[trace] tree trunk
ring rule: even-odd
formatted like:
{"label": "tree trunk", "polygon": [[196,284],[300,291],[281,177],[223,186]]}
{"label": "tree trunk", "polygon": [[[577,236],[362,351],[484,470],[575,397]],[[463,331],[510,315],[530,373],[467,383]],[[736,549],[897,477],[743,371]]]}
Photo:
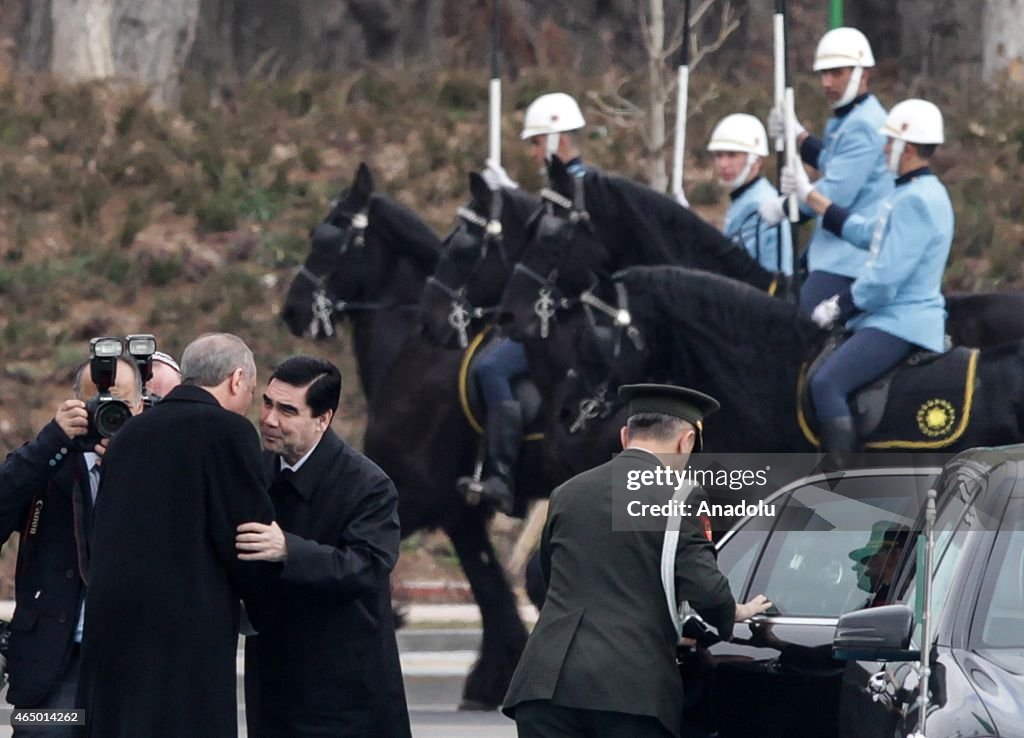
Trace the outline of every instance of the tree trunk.
{"label": "tree trunk", "polygon": [[113,32],[113,55],[115,70],[119,76],[138,81],[150,90],[152,102],[160,107],[173,106],[178,102],[181,73],[193,44],[199,12],[199,0],[115,0],[111,21]]}
{"label": "tree trunk", "polygon": [[666,130],[666,81],[664,52],[665,42],[665,17],[663,0],[649,0],[648,36],[647,40],[648,68],[648,112],[647,116],[648,174],[649,186],[660,192],[665,192],[668,184],[668,178],[665,160]]}
{"label": "tree trunk", "polygon": [[109,78],[115,74],[112,47],[111,18],[114,0],[52,0],[51,17],[53,29],[51,71],[56,77],[75,82]]}
{"label": "tree trunk", "polygon": [[1024,83],[1024,0],[987,0],[984,7],[983,18],[983,74],[986,81],[993,81],[1003,78],[1018,85]]}

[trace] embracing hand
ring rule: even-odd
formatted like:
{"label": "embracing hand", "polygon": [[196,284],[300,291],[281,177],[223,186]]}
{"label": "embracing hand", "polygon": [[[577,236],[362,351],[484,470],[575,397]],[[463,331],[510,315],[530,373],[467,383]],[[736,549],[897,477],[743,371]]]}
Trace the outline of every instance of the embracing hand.
{"label": "embracing hand", "polygon": [[284,561],[287,557],[287,544],[283,532],[275,521],[268,525],[256,522],[243,523],[236,529],[236,547],[239,559],[245,561]]}

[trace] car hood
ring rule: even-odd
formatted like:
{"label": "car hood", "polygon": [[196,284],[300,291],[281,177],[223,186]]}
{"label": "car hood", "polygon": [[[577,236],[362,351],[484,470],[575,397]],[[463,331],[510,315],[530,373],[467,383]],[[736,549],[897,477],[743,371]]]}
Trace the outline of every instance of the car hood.
{"label": "car hood", "polygon": [[965,674],[986,707],[995,725],[997,735],[1001,738],[1024,738],[1024,649],[980,649],[964,654],[960,662]]}

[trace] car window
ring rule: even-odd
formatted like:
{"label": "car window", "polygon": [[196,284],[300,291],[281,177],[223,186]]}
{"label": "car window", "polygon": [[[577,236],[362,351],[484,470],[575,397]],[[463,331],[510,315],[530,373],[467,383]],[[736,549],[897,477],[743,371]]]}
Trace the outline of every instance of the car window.
{"label": "car window", "polygon": [[1024,648],[1024,500],[1017,500],[1009,508],[1007,518],[1010,522],[998,531],[993,552],[987,565],[972,627],[971,639],[973,647],[1006,648]]}
{"label": "car window", "polygon": [[[769,541],[755,577],[753,589],[764,593],[772,600],[779,615],[834,618],[843,613],[874,604],[883,584],[887,587],[907,540],[928,480],[904,475],[849,477],[835,483],[808,486],[796,490],[781,513],[779,522]],[[889,578],[883,582],[880,578],[884,572]]]}
{"label": "car window", "polygon": [[[951,493],[942,501],[934,529],[933,574],[930,608],[933,613],[938,613],[944,607],[950,592],[950,586],[965,547],[971,536],[987,535],[984,526],[978,518],[974,505],[980,493],[984,488],[984,484],[980,479],[967,477],[955,481],[951,488]],[[911,559],[913,563],[908,568],[910,575],[902,587],[898,601],[916,609],[918,579],[916,569],[916,559]],[[918,617],[911,640],[915,646],[920,646],[922,625]]]}

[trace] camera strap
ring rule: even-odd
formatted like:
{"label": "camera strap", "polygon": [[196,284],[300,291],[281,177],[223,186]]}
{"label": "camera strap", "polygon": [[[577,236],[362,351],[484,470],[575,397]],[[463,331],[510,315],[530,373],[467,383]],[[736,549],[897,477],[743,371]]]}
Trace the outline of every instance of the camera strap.
{"label": "camera strap", "polygon": [[[676,557],[679,541],[682,518],[680,514],[667,516],[666,528],[663,540],[661,560],[661,577],[669,613],[677,634],[677,639],[682,637],[683,622],[690,611],[688,603],[684,601],[677,608],[676,601],[675,572]],[[697,485],[688,480],[683,480],[676,489],[672,499],[674,509],[681,511]]]}

